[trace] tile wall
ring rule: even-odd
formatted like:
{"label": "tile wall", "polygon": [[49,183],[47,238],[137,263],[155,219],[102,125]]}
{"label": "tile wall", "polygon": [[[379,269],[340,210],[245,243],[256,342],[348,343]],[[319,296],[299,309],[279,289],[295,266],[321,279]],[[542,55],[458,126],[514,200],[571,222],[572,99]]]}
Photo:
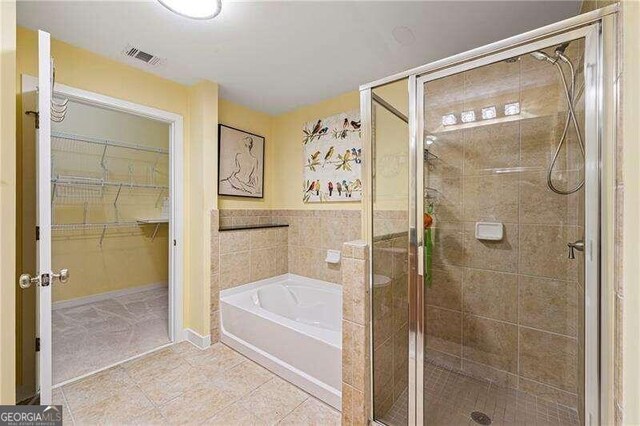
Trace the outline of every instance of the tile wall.
{"label": "tile wall", "polygon": [[369,416],[370,387],[369,362],[369,299],[368,294],[369,272],[369,249],[364,241],[353,241],[344,243],[342,251],[343,256],[341,278],[343,288],[342,355],[342,425],[367,425]]}
{"label": "tile wall", "polygon": [[[212,210],[211,249],[212,256],[211,309],[211,329],[212,341],[217,341],[219,334],[219,292],[225,289],[287,273],[291,273],[335,283],[341,283],[340,264],[329,264],[325,262],[327,249],[341,250],[344,242],[359,239],[361,234],[361,211],[345,210],[299,210],[229,209],[231,210]],[[255,225],[272,223],[285,224],[289,227],[225,231],[220,232],[219,227],[238,225]]]}
{"label": "tile wall", "polygon": [[[408,267],[407,263],[408,235],[406,231],[374,236],[373,247],[374,285],[373,292],[373,327],[374,391],[374,405],[377,418],[383,418],[400,397],[407,390],[408,370]],[[374,226],[383,221],[374,219]]]}
{"label": "tile wall", "polygon": [[[583,277],[578,273],[583,267],[583,256],[579,252],[574,261],[567,258],[567,243],[583,238],[582,192],[567,196],[555,194],[546,188],[546,170],[564,126],[566,102],[555,67],[526,55],[511,61],[506,61],[427,83],[426,90],[427,130],[438,138],[429,148],[439,159],[426,162],[425,186],[432,188],[426,203],[434,208],[432,279],[426,290],[426,355],[432,361],[502,385],[523,390],[574,408],[578,407],[582,384],[581,361],[583,353],[582,326]],[[573,186],[583,173],[575,132],[570,130],[568,141],[561,153],[553,180],[561,187]],[[458,125],[447,129],[442,127],[442,116],[472,110],[479,116],[481,108],[494,105],[500,117],[488,125]],[[482,241],[475,238],[475,224],[479,221],[502,222],[505,236],[501,241]],[[510,120],[502,115],[503,104],[519,101],[521,111],[517,120]],[[566,52],[579,64],[582,53],[582,41],[573,41]],[[584,104],[581,100],[577,119],[582,122]]]}

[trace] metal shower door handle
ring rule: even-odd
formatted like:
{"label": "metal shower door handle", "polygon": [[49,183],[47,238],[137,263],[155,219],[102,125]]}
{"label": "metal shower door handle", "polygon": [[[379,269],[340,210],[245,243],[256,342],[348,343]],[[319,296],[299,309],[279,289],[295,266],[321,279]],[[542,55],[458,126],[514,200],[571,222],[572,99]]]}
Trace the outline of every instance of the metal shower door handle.
{"label": "metal shower door handle", "polygon": [[575,259],[575,250],[582,252],[584,251],[585,245],[584,240],[578,240],[572,243],[568,243],[567,245],[569,248],[569,254],[568,258],[571,259]]}

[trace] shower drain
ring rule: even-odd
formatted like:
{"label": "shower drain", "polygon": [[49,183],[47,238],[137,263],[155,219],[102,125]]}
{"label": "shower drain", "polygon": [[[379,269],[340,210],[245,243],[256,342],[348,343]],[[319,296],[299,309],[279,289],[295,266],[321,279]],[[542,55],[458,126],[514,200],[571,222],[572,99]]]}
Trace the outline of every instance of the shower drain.
{"label": "shower drain", "polygon": [[492,422],[490,417],[486,414],[482,412],[476,411],[475,411],[470,414],[471,418],[474,422],[479,424],[482,425],[490,425]]}

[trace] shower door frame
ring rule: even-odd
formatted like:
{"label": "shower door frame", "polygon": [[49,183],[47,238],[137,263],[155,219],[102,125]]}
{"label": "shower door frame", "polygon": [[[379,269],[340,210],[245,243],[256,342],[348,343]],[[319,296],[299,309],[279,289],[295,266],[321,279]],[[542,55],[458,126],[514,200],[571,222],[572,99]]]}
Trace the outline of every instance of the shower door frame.
{"label": "shower door frame", "polygon": [[[416,284],[424,281],[423,233],[416,231],[421,228],[424,211],[424,165],[423,161],[425,124],[425,83],[478,68],[579,39],[584,39],[585,121],[583,132],[585,141],[585,194],[584,209],[585,213],[584,286],[584,367],[584,418],[587,424],[593,424],[593,419],[599,419],[599,304],[600,274],[600,125],[600,99],[602,75],[601,68],[601,22],[596,22],[580,28],[497,52],[483,57],[412,78],[411,86],[416,85],[415,108],[417,115],[415,130],[416,149],[415,190],[415,211],[415,224],[412,228],[416,235],[409,238],[417,244],[417,271]],[[414,402],[416,425],[424,424],[424,409],[423,382],[425,330],[424,307],[425,296],[424,285],[415,285],[416,319],[416,379],[415,396],[409,396],[410,405]]]}
{"label": "shower door frame", "polygon": [[[408,416],[410,426],[424,424],[423,415],[424,321],[423,315],[424,287],[418,284],[418,276],[423,274],[421,238],[424,185],[422,161],[424,121],[424,85],[426,81],[485,65],[565,41],[585,37],[585,58],[592,66],[585,73],[585,122],[586,150],[593,154],[585,160],[585,239],[590,238],[585,253],[585,420],[586,424],[604,424],[613,417],[612,393],[613,379],[613,326],[611,317],[614,311],[612,296],[614,288],[612,260],[614,255],[614,232],[612,225],[615,214],[614,196],[611,188],[615,188],[615,161],[619,89],[618,78],[621,71],[619,62],[617,14],[619,10],[618,3],[431,63],[360,86],[361,115],[363,122],[363,139],[367,164],[373,160],[372,113],[373,89],[408,78],[409,118],[409,204],[408,208],[409,228],[408,267],[409,324],[408,385],[409,389]],[[373,242],[373,194],[371,168],[366,166],[363,176],[366,204],[363,209],[363,225],[372,260]],[[370,357],[369,417],[373,424],[379,424],[374,417],[374,385],[373,356]],[[373,260],[369,266],[369,316],[373,322]],[[369,327],[369,352],[373,354],[373,327]]]}

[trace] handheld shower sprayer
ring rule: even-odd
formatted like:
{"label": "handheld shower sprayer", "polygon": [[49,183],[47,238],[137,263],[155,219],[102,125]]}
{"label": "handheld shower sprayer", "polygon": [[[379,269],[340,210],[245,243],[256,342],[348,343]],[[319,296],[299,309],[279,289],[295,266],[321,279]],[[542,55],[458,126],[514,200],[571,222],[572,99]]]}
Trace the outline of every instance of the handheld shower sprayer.
{"label": "handheld shower sprayer", "polygon": [[[547,171],[547,185],[550,190],[561,195],[567,195],[575,193],[583,187],[584,183],[584,177],[579,181],[577,185],[570,189],[565,190],[557,188],[553,182],[552,178],[553,170],[558,159],[562,147],[567,140],[570,123],[574,126],[579,147],[584,161],[585,151],[580,128],[575,112],[576,93],[575,86],[575,80],[576,74],[575,69],[571,61],[564,53],[569,43],[564,43],[556,47],[554,57],[549,56],[546,52],[538,51],[530,52],[531,56],[540,61],[547,61],[555,66],[562,82],[567,103],[568,109],[567,115],[563,131],[557,146],[552,160]],[[568,66],[571,78],[569,87],[563,69],[559,61],[561,61]]]}

